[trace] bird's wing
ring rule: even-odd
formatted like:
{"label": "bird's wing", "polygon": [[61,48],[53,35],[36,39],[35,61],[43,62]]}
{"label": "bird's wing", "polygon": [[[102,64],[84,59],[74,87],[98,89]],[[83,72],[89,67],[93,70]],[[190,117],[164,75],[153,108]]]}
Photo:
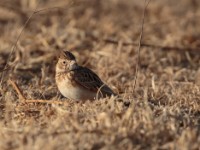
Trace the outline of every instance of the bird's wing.
{"label": "bird's wing", "polygon": [[92,91],[97,92],[98,92],[99,89],[101,93],[105,96],[107,95],[108,96],[115,95],[113,91],[105,84],[104,84],[98,76],[97,74],[96,74],[91,70],[85,67],[80,67],[79,69],[75,70],[74,71],[74,79],[77,83],[86,88]]}

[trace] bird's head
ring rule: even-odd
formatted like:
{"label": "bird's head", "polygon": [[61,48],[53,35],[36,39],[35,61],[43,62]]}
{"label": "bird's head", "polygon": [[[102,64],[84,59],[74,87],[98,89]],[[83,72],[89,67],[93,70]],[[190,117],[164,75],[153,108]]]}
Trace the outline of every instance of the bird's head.
{"label": "bird's head", "polygon": [[56,67],[56,73],[59,73],[72,71],[78,68],[78,64],[77,64],[75,56],[70,52],[65,50],[63,51],[61,51]]}

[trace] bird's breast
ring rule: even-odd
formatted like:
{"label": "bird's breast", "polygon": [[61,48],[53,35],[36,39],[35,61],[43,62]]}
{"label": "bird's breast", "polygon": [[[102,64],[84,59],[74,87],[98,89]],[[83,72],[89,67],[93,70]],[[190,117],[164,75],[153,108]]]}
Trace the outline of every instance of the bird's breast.
{"label": "bird's breast", "polygon": [[66,74],[64,75],[56,75],[56,80],[57,86],[61,94],[67,98],[75,100],[91,100],[96,98],[96,93],[87,89],[76,83],[76,81],[74,81],[70,74]]}

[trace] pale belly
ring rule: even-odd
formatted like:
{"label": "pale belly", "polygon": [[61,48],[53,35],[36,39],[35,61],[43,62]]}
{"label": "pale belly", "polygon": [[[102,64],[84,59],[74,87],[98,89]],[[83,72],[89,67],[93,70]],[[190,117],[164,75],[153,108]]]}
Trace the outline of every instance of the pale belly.
{"label": "pale belly", "polygon": [[71,86],[71,82],[67,80],[63,80],[63,82],[59,82],[59,84],[57,81],[57,84],[58,88],[62,95],[66,97],[67,98],[75,100],[91,100],[96,99],[96,93],[94,92],[92,92],[88,90],[87,89],[82,87],[79,85],[78,84],[75,88],[72,84]]}

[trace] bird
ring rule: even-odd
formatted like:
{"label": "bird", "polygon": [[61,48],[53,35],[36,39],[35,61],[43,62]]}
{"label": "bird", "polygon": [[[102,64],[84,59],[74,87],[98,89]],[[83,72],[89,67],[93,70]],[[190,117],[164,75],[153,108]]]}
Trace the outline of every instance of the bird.
{"label": "bird", "polygon": [[97,74],[88,68],[82,66],[77,63],[76,58],[71,52],[66,50],[62,50],[60,53],[56,66],[56,69],[55,78],[58,89],[63,96],[69,99],[74,100],[80,101],[83,100],[93,100],[108,97],[115,96],[118,94],[115,94],[111,88],[103,82]]}

